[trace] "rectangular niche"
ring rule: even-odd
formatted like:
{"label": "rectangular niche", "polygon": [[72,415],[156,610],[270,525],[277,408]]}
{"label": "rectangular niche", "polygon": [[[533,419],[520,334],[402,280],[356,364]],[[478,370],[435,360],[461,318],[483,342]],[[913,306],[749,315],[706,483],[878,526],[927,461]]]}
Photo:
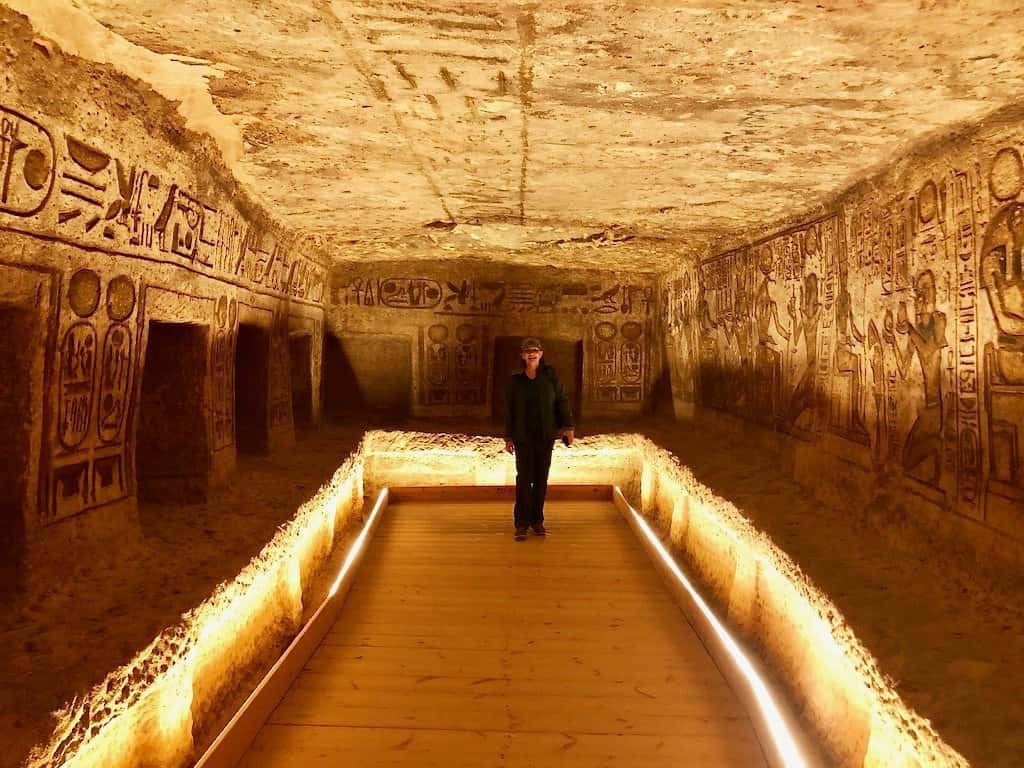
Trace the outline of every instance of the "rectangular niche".
{"label": "rectangular niche", "polygon": [[260,454],[268,451],[269,426],[269,389],[271,338],[269,329],[255,324],[239,323],[235,360],[235,394],[236,444],[240,453]]}
{"label": "rectangular niche", "polygon": [[209,328],[205,325],[150,321],[142,380],[137,439],[137,459],[139,498],[144,501],[192,501],[205,499],[209,477],[210,459],[205,411],[205,398]]}
{"label": "rectangular niche", "polygon": [[37,327],[41,321],[33,308],[0,303],[0,360],[4,360],[4,370],[0,378],[0,595],[15,584],[22,570],[26,527],[25,514],[31,453],[30,449],[33,389],[38,384],[32,381],[33,360],[38,348]]}
{"label": "rectangular niche", "polygon": [[323,378],[325,412],[333,418],[349,418],[353,416],[372,416],[399,419],[409,416],[412,395],[412,342],[406,338],[371,335],[351,335],[341,338],[325,333],[324,341]]}
{"label": "rectangular niche", "polygon": [[306,427],[312,423],[313,405],[312,361],[312,336],[307,334],[289,337],[289,355],[290,361],[293,420],[296,427]]}

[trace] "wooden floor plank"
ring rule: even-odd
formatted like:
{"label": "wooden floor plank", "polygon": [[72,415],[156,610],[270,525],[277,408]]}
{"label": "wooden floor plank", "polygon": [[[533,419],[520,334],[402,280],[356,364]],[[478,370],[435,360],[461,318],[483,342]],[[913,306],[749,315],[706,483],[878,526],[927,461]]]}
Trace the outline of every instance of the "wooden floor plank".
{"label": "wooden floor plank", "polygon": [[548,504],[551,537],[512,541],[509,502],[453,502],[412,500],[389,507],[339,619],[260,734],[241,765],[280,768],[345,764],[384,766],[651,766],[655,765],[764,766],[764,757],[748,718],[611,502],[567,500]]}
{"label": "wooden floor plank", "polygon": [[760,764],[760,750],[750,737],[725,741],[710,734],[618,735],[541,732],[512,732],[375,728],[328,728],[271,725],[264,729],[241,768],[291,768],[295,766],[314,768],[335,768],[339,765],[370,766],[392,768],[451,768],[455,766],[502,766],[506,768],[549,768],[556,765],[568,768],[594,768],[628,766],[639,768],[662,768],[669,765],[702,766],[755,766]]}

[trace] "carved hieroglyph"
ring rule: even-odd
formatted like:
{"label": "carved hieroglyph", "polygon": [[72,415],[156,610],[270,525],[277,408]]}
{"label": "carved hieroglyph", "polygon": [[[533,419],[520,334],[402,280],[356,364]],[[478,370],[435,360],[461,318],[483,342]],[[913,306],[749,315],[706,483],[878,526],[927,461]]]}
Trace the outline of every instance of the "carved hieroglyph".
{"label": "carved hieroglyph", "polygon": [[677,395],[818,443],[826,434],[838,439],[844,454],[880,476],[900,476],[905,488],[923,499],[1018,536],[1024,529],[1024,266],[1024,168],[1018,143],[1003,143],[968,157],[947,158],[916,170],[902,189],[856,189],[844,198],[835,213],[735,251],[720,254],[670,276],[665,284],[667,341]]}

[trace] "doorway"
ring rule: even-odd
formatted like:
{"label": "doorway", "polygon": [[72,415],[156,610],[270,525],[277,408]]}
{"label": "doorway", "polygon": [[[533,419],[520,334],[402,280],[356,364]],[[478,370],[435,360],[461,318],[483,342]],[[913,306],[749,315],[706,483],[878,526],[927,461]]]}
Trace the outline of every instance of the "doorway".
{"label": "doorway", "polygon": [[0,594],[16,591],[24,572],[26,495],[29,467],[33,356],[36,349],[36,329],[39,319],[30,308],[14,305],[0,305],[0,359],[8,363],[0,380]]}
{"label": "doorway", "polygon": [[332,334],[324,334],[323,384],[325,413],[333,419],[372,418],[377,421],[399,421],[409,417],[412,394],[412,350],[410,339],[366,334],[338,337]]}
{"label": "doorway", "polygon": [[270,350],[271,339],[269,330],[255,324],[239,323],[236,346],[235,367],[236,446],[239,453],[261,454],[267,452],[269,443],[269,417],[268,412],[269,388]]}
{"label": "doorway", "polygon": [[[543,361],[554,368],[559,380],[562,384],[577,422],[581,419],[582,369],[583,353],[583,344],[581,340],[570,340],[545,338]],[[495,339],[494,369],[492,399],[492,417],[495,422],[503,422],[505,415],[507,386],[509,377],[521,370],[520,344],[522,340],[522,336],[502,336]]]}
{"label": "doorway", "polygon": [[206,498],[210,460],[204,403],[205,399],[209,328],[205,325],[150,321],[142,379],[137,440],[138,493],[141,501],[198,501]]}

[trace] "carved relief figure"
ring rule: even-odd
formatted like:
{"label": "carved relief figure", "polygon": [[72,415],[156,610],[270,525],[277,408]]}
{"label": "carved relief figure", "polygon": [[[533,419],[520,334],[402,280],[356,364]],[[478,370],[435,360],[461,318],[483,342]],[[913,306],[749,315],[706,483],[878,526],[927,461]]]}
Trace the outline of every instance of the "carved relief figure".
{"label": "carved relief figure", "polygon": [[[942,466],[943,393],[942,386],[941,350],[947,346],[945,314],[936,310],[936,285],[932,270],[924,270],[917,277],[914,284],[915,298],[915,317],[913,321],[909,319],[905,302],[900,303],[894,332],[909,337],[906,346],[900,345],[891,330],[892,326],[891,313],[887,313],[886,324],[887,339],[894,349],[900,377],[906,379],[915,353],[920,363],[924,401],[904,444],[902,459],[904,470],[917,479],[938,487]],[[921,466],[930,461],[932,465],[923,471]]]}
{"label": "carved relief figure", "polygon": [[841,434],[857,442],[868,442],[868,432],[865,426],[865,419],[862,389],[862,357],[858,349],[865,341],[864,335],[857,327],[847,283],[848,278],[846,265],[841,262],[839,272],[839,289],[836,304],[836,319],[837,341],[835,352],[835,371],[849,382],[848,394],[833,391],[833,413],[832,424]]}
{"label": "carved relief figure", "polygon": [[449,331],[447,326],[440,324],[434,324],[427,329],[426,362],[426,386],[425,399],[427,405],[444,404],[449,402],[449,373],[450,369],[448,339]]}
{"label": "carved relief figure", "polygon": [[887,431],[886,406],[886,388],[885,349],[882,337],[873,319],[868,325],[868,351],[872,377],[872,397],[874,409],[874,433],[871,441],[873,466],[880,469],[887,459],[886,440]]}
{"label": "carved relief figure", "polygon": [[818,332],[822,306],[819,300],[818,277],[814,272],[806,273],[800,292],[800,312],[798,316],[795,295],[790,298],[787,308],[792,324],[791,340],[794,351],[802,334],[805,342],[806,356],[805,368],[790,397],[788,405],[782,417],[780,425],[784,431],[791,431],[799,417],[815,403],[815,382],[817,370],[818,346]]}
{"label": "carved relief figure", "polygon": [[981,278],[998,333],[997,342],[985,346],[986,396],[989,415],[990,487],[996,493],[1017,500],[1024,500],[1024,405],[1024,203],[1016,202],[1003,207],[991,221],[982,249]]}
{"label": "carved relief figure", "polygon": [[688,270],[674,288],[674,296],[671,303],[673,308],[677,356],[677,363],[673,368],[673,389],[681,394],[685,401],[692,402],[695,396],[695,382],[697,361],[696,354],[698,343],[694,314],[695,310],[691,287],[695,279]]}
{"label": "carved relief figure", "polygon": [[791,337],[791,330],[780,323],[777,303],[771,294],[773,259],[773,254],[769,246],[761,246],[755,254],[757,266],[761,274],[760,282],[753,300],[753,314],[757,329],[758,340],[755,355],[755,410],[765,422],[773,422],[778,412],[782,378],[782,357],[772,333],[773,328],[787,342]]}
{"label": "carved relief figure", "polygon": [[718,351],[717,323],[712,316],[703,279],[699,279],[698,294],[696,302],[697,325],[699,340],[699,367],[698,386],[701,402],[706,405],[715,406],[718,388],[720,367]]}
{"label": "carved relief figure", "polygon": [[729,410],[739,415],[749,415],[758,419],[757,413],[748,414],[751,398],[750,394],[753,377],[753,320],[746,282],[746,269],[742,267],[734,277],[734,299],[732,309],[721,318],[721,325],[725,335],[727,364],[723,376],[727,391],[723,393]]}

